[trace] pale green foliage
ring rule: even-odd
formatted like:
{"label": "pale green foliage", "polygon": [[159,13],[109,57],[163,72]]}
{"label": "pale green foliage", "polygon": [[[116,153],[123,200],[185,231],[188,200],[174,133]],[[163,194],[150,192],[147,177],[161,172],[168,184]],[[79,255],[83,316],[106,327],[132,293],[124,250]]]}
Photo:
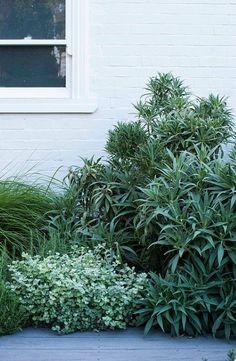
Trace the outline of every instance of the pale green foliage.
{"label": "pale green foliage", "polygon": [[19,297],[20,301],[31,315],[34,323],[45,323],[51,325],[53,329],[60,333],[69,333],[78,330],[124,328],[134,321],[133,313],[136,309],[135,302],[139,298],[146,281],[146,275],[142,274],[137,275],[134,270],[126,265],[121,266],[118,260],[113,258],[110,252],[105,250],[104,246],[99,246],[94,251],[83,248],[73,248],[71,254],[59,255],[50,255],[44,259],[39,256],[32,257],[24,253],[22,261],[14,261],[10,268],[12,276],[12,283],[8,286]]}

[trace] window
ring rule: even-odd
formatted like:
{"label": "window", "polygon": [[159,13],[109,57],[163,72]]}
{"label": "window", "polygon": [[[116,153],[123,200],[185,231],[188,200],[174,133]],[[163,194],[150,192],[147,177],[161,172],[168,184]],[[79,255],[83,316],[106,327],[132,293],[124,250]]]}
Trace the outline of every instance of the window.
{"label": "window", "polygon": [[88,85],[87,36],[88,0],[0,0],[0,112],[43,112],[47,113],[70,112],[93,112],[97,108],[94,99],[90,98]]}

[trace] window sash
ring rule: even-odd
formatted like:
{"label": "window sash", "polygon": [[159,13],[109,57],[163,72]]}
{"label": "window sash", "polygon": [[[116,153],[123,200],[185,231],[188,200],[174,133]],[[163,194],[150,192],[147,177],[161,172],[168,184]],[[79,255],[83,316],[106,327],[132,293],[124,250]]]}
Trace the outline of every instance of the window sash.
{"label": "window sash", "polygon": [[19,40],[15,39],[13,40],[0,40],[0,46],[52,46],[63,45],[67,45],[67,40],[63,40],[45,39],[21,39]]}
{"label": "window sash", "polygon": [[1,87],[0,90],[0,98],[5,99],[14,98],[12,99],[39,98],[52,98],[50,99],[59,98],[70,98],[70,94],[71,94],[70,90],[68,86],[64,87],[66,88],[50,87],[41,88],[37,87],[27,87],[29,88],[23,87],[8,87]]}
{"label": "window sash", "polygon": [[[42,88],[13,88],[2,88],[2,96],[0,93],[0,113],[24,114],[27,113],[72,113],[76,114],[81,113],[92,113],[96,111],[97,107],[97,100],[90,92],[89,81],[90,77],[89,70],[89,6],[90,0],[66,0],[66,38],[67,60],[67,77],[66,88]],[[22,39],[29,41],[33,39]],[[11,94],[6,92],[11,90]]]}
{"label": "window sash", "polygon": [[66,88],[50,87],[42,87],[44,88],[36,87],[0,87],[0,98],[6,99],[13,98],[13,99],[20,98],[18,99],[27,98],[70,98],[72,95],[72,29],[73,14],[72,5],[72,0],[66,0],[66,10],[65,27],[66,25],[65,34],[65,39],[5,39],[0,39],[0,46],[40,46],[59,46],[61,45],[66,47]]}
{"label": "window sash", "polygon": [[[0,98],[6,99],[7,98],[20,98],[18,99],[27,98],[68,98],[72,96],[72,58],[68,51],[69,48],[66,45],[66,86],[61,88],[62,87],[0,87]],[[32,44],[26,46],[33,46]],[[47,43],[43,45],[48,45]],[[0,47],[1,49],[1,44]]]}

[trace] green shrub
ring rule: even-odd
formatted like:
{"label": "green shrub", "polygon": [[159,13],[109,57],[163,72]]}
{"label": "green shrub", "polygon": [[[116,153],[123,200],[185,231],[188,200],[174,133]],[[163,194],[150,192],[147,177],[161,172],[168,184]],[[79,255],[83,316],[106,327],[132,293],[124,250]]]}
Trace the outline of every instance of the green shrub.
{"label": "green shrub", "polygon": [[180,79],[175,77],[170,73],[163,74],[159,73],[157,77],[152,77],[149,81],[146,88],[146,92],[136,106],[136,109],[138,112],[139,119],[142,120],[149,135],[152,135],[155,130],[156,125],[159,119],[163,116],[167,116],[172,113],[182,111],[189,108],[192,104],[190,101],[190,95],[188,90]]}
{"label": "green shrub", "polygon": [[[170,167],[174,177],[176,176],[173,167],[174,162],[173,157],[177,159],[184,151],[196,155],[200,162],[208,163],[212,159],[221,155],[221,145],[234,135],[232,129],[232,117],[224,98],[211,95],[207,98],[196,98],[192,97],[182,81],[171,74],[160,74],[156,77],[151,78],[147,86],[146,93],[136,107],[138,114],[138,121],[131,123],[119,123],[108,135],[106,148],[108,152],[108,160],[103,162],[99,159],[84,160],[84,166],[72,169],[67,178],[69,184],[74,190],[75,204],[73,217],[64,217],[64,225],[72,220],[73,230],[79,242],[87,244],[93,238],[92,233],[97,234],[111,245],[110,239],[114,239],[113,248],[117,248],[117,243],[122,244],[123,250],[128,247],[129,251],[121,253],[130,262],[130,248],[137,256],[131,258],[143,268],[160,270],[163,266],[163,254],[159,246],[150,248],[154,237],[159,237],[160,227],[154,223],[154,232],[150,233],[147,229],[152,227],[152,222],[146,222],[145,215],[143,217],[146,226],[140,226],[140,220],[144,211],[139,207],[143,197],[143,191],[152,181],[161,177],[164,169]],[[195,173],[201,171],[200,177],[207,176],[207,166],[201,169],[195,164],[188,171],[194,173],[190,182],[202,182]],[[106,231],[111,229],[113,237],[109,237]],[[156,199],[152,199],[154,209],[156,204]],[[186,156],[187,164],[190,158]]]}
{"label": "green shrub", "polygon": [[118,251],[118,257],[120,251],[126,260],[137,259],[135,253],[140,247],[139,243],[134,235],[134,229],[133,218],[135,217],[137,206],[136,201],[139,191],[136,185],[146,184],[141,182],[140,175],[135,167],[126,163],[126,166],[118,160],[110,161],[109,164],[103,164],[99,159],[96,163],[92,158],[91,160],[86,160],[83,167],[75,168],[69,173],[67,181],[71,183],[71,188],[75,189],[76,195],[75,201],[76,207],[74,222],[74,232],[77,243],[88,246],[93,246],[100,243],[102,239],[107,243],[108,247]]}
{"label": "green shrub", "polygon": [[50,255],[44,259],[39,256],[32,257],[24,253],[22,261],[14,261],[10,268],[12,276],[12,281],[9,287],[19,298],[21,303],[32,317],[33,323],[43,323],[51,325],[53,329],[61,333],[67,333],[79,330],[118,328],[124,328],[132,322],[135,309],[134,301],[139,298],[147,277],[143,274],[137,275],[134,270],[126,266],[121,267],[118,261],[111,256],[101,245],[93,251],[75,247],[69,255]]}
{"label": "green shrub", "polygon": [[[185,334],[192,336],[203,335],[211,333],[215,336],[230,338],[231,335],[235,335],[236,330],[235,325],[235,312],[236,314],[235,301],[236,291],[232,281],[219,275],[217,271],[209,272],[201,263],[202,272],[186,262],[182,271],[175,274],[167,273],[163,278],[151,272],[151,281],[144,293],[144,298],[139,302],[139,324],[146,324],[145,331],[147,334],[151,328],[155,326],[159,327],[165,332],[169,332],[174,336]],[[204,275],[203,271],[207,272]]]}
{"label": "green shrub", "polygon": [[147,323],[147,331],[153,326],[157,326],[176,335],[184,333],[192,335],[210,332],[217,336],[229,337],[236,334],[235,286],[233,281],[236,276],[236,248],[235,244],[236,226],[236,172],[235,149],[227,159],[224,157],[223,146],[235,141],[231,112],[227,106],[225,98],[212,95],[206,98],[194,98],[188,91],[181,80],[170,74],[160,74],[149,81],[145,94],[137,105],[138,120],[130,125],[122,123],[109,132],[107,142],[108,160],[101,164],[91,160],[89,168],[87,162],[68,176],[71,186],[78,190],[77,205],[80,205],[75,230],[76,234],[81,236],[81,242],[93,246],[104,240],[120,258],[126,260],[147,271],[153,271],[150,283],[144,293],[139,317],[140,324]]}
{"label": "green shrub", "polygon": [[152,285],[144,298],[142,315],[139,322],[148,321],[147,329],[153,325],[158,325],[166,331],[170,331],[177,336],[184,332],[191,335],[210,332],[215,335],[229,337],[236,334],[236,288],[234,282],[236,271],[236,248],[235,244],[236,224],[236,201],[235,194],[236,168],[234,163],[227,163],[220,158],[209,160],[205,163],[198,157],[204,154],[203,150],[198,156],[182,153],[178,158],[170,154],[173,162],[162,169],[160,177],[142,189],[144,199],[140,199],[139,213],[136,219],[138,228],[145,234],[150,248],[159,252],[159,256],[162,261],[160,270],[162,278],[152,276]]}
{"label": "green shrub", "polygon": [[142,145],[146,143],[147,139],[147,135],[145,131],[137,121],[132,123],[119,123],[116,125],[114,130],[109,131],[108,139],[106,149],[110,154],[121,159],[131,159],[135,158],[136,153]]}
{"label": "green shrub", "polygon": [[233,133],[232,115],[227,105],[225,98],[210,94],[208,98],[199,98],[190,100],[190,95],[187,90],[182,81],[177,78],[174,78],[172,74],[159,74],[158,77],[151,78],[147,86],[148,93],[144,95],[136,107],[138,111],[138,116],[143,128],[147,131],[149,138],[155,138],[166,148],[177,154],[182,151],[189,151],[194,152],[195,146],[199,146],[203,145],[210,149],[217,148],[223,143],[229,140]]}
{"label": "green shrub", "polygon": [[12,291],[11,292],[1,280],[0,282],[0,303],[1,307],[0,318],[0,335],[4,335],[13,333],[21,329],[25,325],[27,318],[26,312],[22,306],[19,302],[18,298],[16,297]]}
{"label": "green shrub", "polygon": [[188,150],[194,153],[195,151],[195,146],[201,147],[202,145],[210,147],[208,149],[218,148],[221,144],[226,142],[229,138],[231,133],[230,126],[231,128],[231,117],[220,116],[216,118],[212,117],[205,118],[200,116],[194,108],[194,111],[180,112],[171,115],[160,121],[155,130],[156,133],[159,140],[163,145],[165,147],[169,149],[176,154],[182,151]]}

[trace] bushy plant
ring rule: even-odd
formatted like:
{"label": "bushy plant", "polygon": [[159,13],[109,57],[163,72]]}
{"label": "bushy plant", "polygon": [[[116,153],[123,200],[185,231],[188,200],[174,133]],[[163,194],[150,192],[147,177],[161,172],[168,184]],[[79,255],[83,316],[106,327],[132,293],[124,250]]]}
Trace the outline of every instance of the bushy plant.
{"label": "bushy plant", "polygon": [[107,145],[108,159],[99,165],[93,160],[89,162],[95,170],[95,177],[90,177],[85,190],[82,179],[87,179],[87,163],[69,175],[70,184],[77,189],[81,215],[85,215],[75,225],[76,232],[86,244],[104,241],[122,258],[147,271],[153,271],[149,285],[140,304],[140,324],[147,323],[147,330],[157,325],[163,329],[176,335],[183,333],[192,335],[210,332],[215,335],[229,337],[236,333],[235,323],[236,319],[234,279],[236,275],[236,250],[235,246],[236,226],[235,210],[236,202],[236,171],[235,150],[226,161],[222,146],[235,141],[231,111],[227,106],[225,98],[212,95],[206,98],[196,98],[191,95],[181,80],[170,74],[160,74],[149,81],[145,94],[136,106],[138,113],[138,120],[130,124],[119,123],[108,135]]}
{"label": "bushy plant", "polygon": [[[137,227],[137,219],[142,217],[143,210],[138,206],[143,196],[143,189],[155,179],[159,179],[166,167],[172,167],[174,162],[171,157],[178,157],[184,151],[202,157],[209,160],[221,153],[221,145],[233,135],[232,128],[232,117],[224,98],[211,95],[207,98],[193,98],[181,80],[169,74],[160,74],[149,81],[146,93],[136,107],[138,114],[138,121],[133,123],[118,123],[114,129],[109,131],[106,148],[108,152],[108,161],[85,160],[83,166],[72,170],[68,176],[69,183],[77,192],[76,200],[77,218],[73,216],[75,233],[82,236],[86,243],[91,238],[89,234],[96,233],[102,221],[104,233],[102,237],[100,228],[99,232],[103,239],[107,238],[107,229],[112,229],[113,235],[117,234],[119,240],[123,245],[128,238],[128,245],[136,254],[136,261],[147,269],[161,269],[163,260],[162,253],[157,246],[155,252],[149,248],[153,235],[146,233],[147,227],[152,226],[146,223],[146,227]],[[155,224],[155,238],[160,233],[160,227]],[[130,252],[123,252],[124,257],[130,259]],[[193,167],[190,171],[200,171]],[[157,202],[153,198],[153,208]],[[114,236],[114,248],[117,243]],[[207,172],[206,167],[201,172]],[[186,157],[187,164],[190,157]],[[195,183],[195,178],[190,180]]]}
{"label": "bushy plant", "polygon": [[[236,294],[233,282],[220,276],[217,270],[210,272],[204,268],[203,262],[201,265],[203,270],[198,269],[186,263],[181,272],[179,271],[174,274],[166,273],[164,277],[151,273],[151,281],[146,290],[146,294],[139,303],[140,308],[139,315],[139,324],[146,324],[145,331],[147,334],[151,328],[155,326],[159,327],[165,332],[169,332],[174,336],[178,336],[182,334],[193,336],[211,333],[215,336],[230,338],[231,335],[235,335],[235,298]],[[207,271],[206,275],[201,272]]]}
{"label": "bushy plant", "polygon": [[175,77],[170,73],[163,74],[159,73],[156,77],[152,77],[149,81],[146,88],[146,93],[142,96],[140,100],[135,107],[138,112],[139,119],[142,120],[149,135],[152,135],[155,130],[156,125],[159,119],[163,116],[169,116],[170,114],[188,109],[191,104],[190,98],[190,94],[187,88],[184,84],[183,81]]}
{"label": "bushy plant", "polygon": [[[236,334],[235,322],[236,318],[236,288],[234,282],[236,271],[236,248],[235,244],[236,224],[235,212],[236,202],[234,194],[235,190],[236,170],[235,163],[227,163],[218,155],[214,160],[206,157],[207,152],[203,150],[196,155],[182,153],[177,157],[170,153],[172,163],[162,168],[160,177],[143,189],[143,199],[140,199],[139,213],[137,217],[137,227],[141,229],[149,243],[150,248],[154,247],[158,250],[163,261],[161,271],[163,278],[152,277],[152,286],[143,304],[143,313],[140,319],[148,321],[148,327],[157,324],[164,329],[178,335],[183,332],[190,334],[199,334],[211,331],[214,335],[229,337]],[[154,302],[152,287],[156,289],[156,298]],[[189,327],[193,311],[194,323]],[[176,296],[168,300],[167,294]],[[186,309],[186,303],[190,309]]]}
{"label": "bushy plant", "polygon": [[50,255],[45,258],[38,256],[32,257],[24,253],[22,261],[14,261],[10,268],[12,280],[8,287],[19,297],[21,303],[31,316],[34,323],[42,323],[49,324],[52,328],[60,333],[67,333],[79,330],[124,328],[134,320],[135,302],[140,297],[140,293],[146,282],[146,276],[142,274],[136,274],[134,270],[125,265],[121,266],[118,260],[113,257],[108,250],[99,245],[94,251],[81,248],[73,248],[70,254],[60,255]]}
{"label": "bushy plant", "polygon": [[109,130],[108,140],[106,146],[106,150],[112,155],[119,158],[124,160],[131,159],[135,158],[137,152],[141,146],[145,144],[147,140],[147,134],[138,121],[131,123],[119,123],[116,125],[114,130]]}
{"label": "bushy plant", "polygon": [[221,97],[210,94],[208,98],[190,98],[190,94],[181,80],[168,73],[169,74],[160,74],[156,77],[151,78],[147,86],[147,94],[144,95],[136,107],[138,111],[138,117],[143,127],[151,138],[155,138],[161,143],[163,147],[169,149],[176,154],[182,151],[195,151],[195,146],[204,146],[210,149],[217,148],[223,143],[229,140],[233,133],[233,129],[232,116],[230,110],[227,106],[226,99]]}
{"label": "bushy plant", "polygon": [[163,145],[165,147],[169,149],[176,154],[182,151],[188,150],[194,153],[195,151],[195,146],[201,147],[202,145],[206,146],[210,149],[217,148],[223,143],[228,140],[231,133],[230,129],[231,125],[229,121],[230,117],[227,118],[223,116],[216,117],[210,116],[206,118],[199,114],[196,109],[195,109],[173,114],[161,120],[156,127],[155,131],[159,140]]}
{"label": "bushy plant", "polygon": [[119,159],[115,159],[107,164],[102,163],[101,160],[96,161],[92,160],[86,160],[84,166],[70,171],[67,181],[69,181],[72,187],[76,192],[76,204],[77,210],[74,226],[74,230],[78,243],[94,246],[95,242],[99,243],[103,239],[112,249],[121,251],[126,259],[130,259],[130,248],[132,248],[133,255],[139,247],[139,243],[134,234],[134,229],[133,218],[135,217],[137,206],[136,201],[139,191],[136,185],[140,182],[140,175],[132,165],[133,163],[124,165]]}

